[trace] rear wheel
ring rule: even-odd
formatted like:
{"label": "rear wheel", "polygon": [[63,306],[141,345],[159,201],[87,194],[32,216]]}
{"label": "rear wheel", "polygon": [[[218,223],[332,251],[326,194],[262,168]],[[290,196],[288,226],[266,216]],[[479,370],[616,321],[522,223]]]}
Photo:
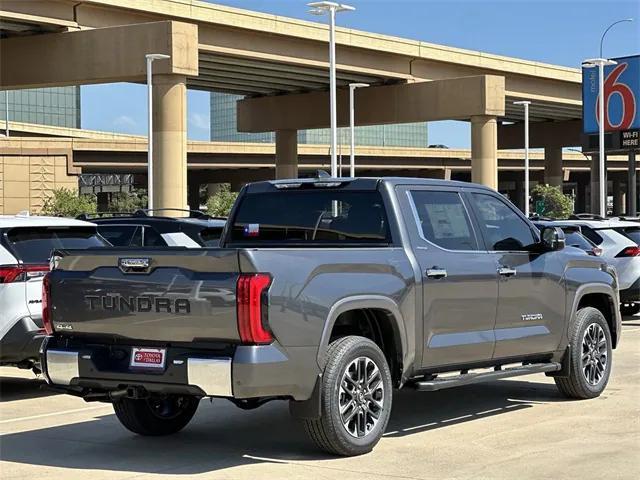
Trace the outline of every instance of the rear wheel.
{"label": "rear wheel", "polygon": [[124,427],[135,433],[146,436],[158,436],[176,433],[187,425],[194,415],[198,407],[199,399],[193,396],[165,395],[167,396],[153,396],[146,399],[121,399],[113,404],[114,410],[118,419]]}
{"label": "rear wheel", "polygon": [[570,344],[569,377],[556,377],[555,382],[561,393],[570,398],[585,399],[597,397],[604,391],[609,379],[611,368],[611,336],[606,320],[600,311],[591,307],[585,307],[577,312],[576,319],[571,328],[569,339]]}
{"label": "rear wheel", "polygon": [[322,449],[330,453],[347,456],[359,455],[371,451],[380,439],[387,426],[391,410],[392,396],[392,380],[385,356],[377,345],[365,337],[349,336],[338,339],[330,344],[327,354],[327,362],[322,380],[321,415],[319,419],[305,420],[305,427],[312,440]]}
{"label": "rear wheel", "polygon": [[635,315],[640,312],[640,303],[632,303],[630,304],[622,304],[620,308],[621,315],[626,316],[631,316]]}

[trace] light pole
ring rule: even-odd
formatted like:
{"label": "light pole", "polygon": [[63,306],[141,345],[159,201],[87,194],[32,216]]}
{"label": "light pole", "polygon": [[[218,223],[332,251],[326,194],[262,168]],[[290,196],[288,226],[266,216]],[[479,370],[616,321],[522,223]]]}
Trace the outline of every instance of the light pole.
{"label": "light pole", "polygon": [[603,42],[606,35],[611,28],[616,25],[620,23],[627,22],[632,22],[634,18],[626,18],[628,19],[624,19],[614,22],[606,28],[602,36],[601,35],[600,46],[600,58],[603,58]]}
{"label": "light pole", "polygon": [[310,13],[317,15],[329,14],[330,22],[330,37],[329,41],[330,59],[330,117],[331,129],[330,133],[331,139],[331,177],[337,177],[337,119],[336,96],[336,70],[335,47],[335,17],[337,12],[344,11],[352,11],[356,9],[351,6],[328,1],[321,1],[308,3],[307,6],[311,7]]}
{"label": "light pole", "polygon": [[149,214],[153,216],[153,210],[154,206],[153,201],[153,126],[152,87],[152,64],[154,60],[168,59],[171,56],[164,54],[146,54],[146,64],[148,103],[148,190],[147,194],[148,198],[148,204]]}
{"label": "light pole", "polygon": [[349,86],[350,124],[350,176],[351,178],[355,177],[355,97],[355,90],[359,88],[365,88],[370,85],[366,83],[350,83]]}
{"label": "light pole", "polygon": [[582,66],[586,68],[593,68],[598,67],[599,75],[598,115],[599,135],[599,215],[606,218],[606,204],[607,184],[606,180],[604,134],[605,126],[605,113],[604,77],[604,66],[618,64],[615,61],[602,58],[584,60]]}
{"label": "light pole", "polygon": [[5,101],[5,136],[9,138],[9,117],[8,96],[8,92],[6,89],[4,93]]}
{"label": "light pole", "polygon": [[600,40],[600,57],[598,58],[585,60],[581,65],[586,68],[598,68],[599,80],[598,110],[599,140],[599,213],[601,217],[606,217],[606,198],[607,192],[606,171],[606,164],[604,142],[605,116],[605,103],[606,101],[604,89],[604,67],[617,64],[617,62],[607,59],[603,57],[603,43],[606,35],[612,27],[620,23],[633,21],[633,19],[629,18],[614,22],[607,27],[603,33]]}
{"label": "light pole", "polygon": [[524,125],[525,147],[525,178],[524,182],[525,192],[525,216],[529,217],[530,210],[529,203],[529,105],[532,103],[529,101],[515,101],[514,105],[524,105]]}

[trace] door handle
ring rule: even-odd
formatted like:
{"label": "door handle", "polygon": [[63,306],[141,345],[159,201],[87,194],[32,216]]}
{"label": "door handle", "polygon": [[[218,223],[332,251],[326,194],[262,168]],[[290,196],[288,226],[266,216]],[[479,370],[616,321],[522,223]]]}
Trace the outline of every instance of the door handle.
{"label": "door handle", "polygon": [[510,268],[511,267],[506,267],[502,266],[498,270],[499,275],[506,277],[510,277],[515,276],[517,272],[516,269]]}
{"label": "door handle", "polygon": [[431,268],[426,270],[426,276],[429,278],[438,279],[445,278],[447,277],[447,273],[446,269],[435,268]]}

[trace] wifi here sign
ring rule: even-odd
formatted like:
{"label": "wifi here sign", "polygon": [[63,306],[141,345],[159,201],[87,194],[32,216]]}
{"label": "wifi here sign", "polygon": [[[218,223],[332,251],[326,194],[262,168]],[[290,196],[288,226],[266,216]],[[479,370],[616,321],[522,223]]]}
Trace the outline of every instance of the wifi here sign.
{"label": "wifi here sign", "polygon": [[[621,148],[638,148],[640,138],[640,56],[631,56],[614,59],[618,64],[604,67],[604,132],[618,132]],[[584,133],[589,134],[597,133],[599,129],[599,77],[598,68],[582,68],[583,126]]]}

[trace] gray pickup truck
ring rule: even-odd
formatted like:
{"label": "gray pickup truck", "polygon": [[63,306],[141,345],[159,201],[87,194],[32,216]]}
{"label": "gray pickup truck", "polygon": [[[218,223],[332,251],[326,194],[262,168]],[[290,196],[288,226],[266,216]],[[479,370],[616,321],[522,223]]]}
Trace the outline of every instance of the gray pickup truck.
{"label": "gray pickup truck", "polygon": [[128,429],[143,436],[175,433],[189,423],[202,397],[224,397],[243,409],[255,408],[273,399],[288,400],[292,415],[303,419],[309,434],[320,448],[341,456],[368,453],[381,438],[390,417],[393,389],[405,387],[429,391],[533,373],[552,375],[561,393],[572,398],[598,397],[607,384],[621,328],[616,273],[600,259],[565,245],[562,230],[551,226],[539,232],[512,204],[493,190],[469,183],[407,178],[355,179],[318,178],[251,183],[242,190],[223,233],[220,248],[194,250],[178,249],[97,249],[86,251],[55,251],[44,285],[44,322],[49,334],[42,350],[42,366],[51,387],[93,401],[111,402],[119,420]]}

